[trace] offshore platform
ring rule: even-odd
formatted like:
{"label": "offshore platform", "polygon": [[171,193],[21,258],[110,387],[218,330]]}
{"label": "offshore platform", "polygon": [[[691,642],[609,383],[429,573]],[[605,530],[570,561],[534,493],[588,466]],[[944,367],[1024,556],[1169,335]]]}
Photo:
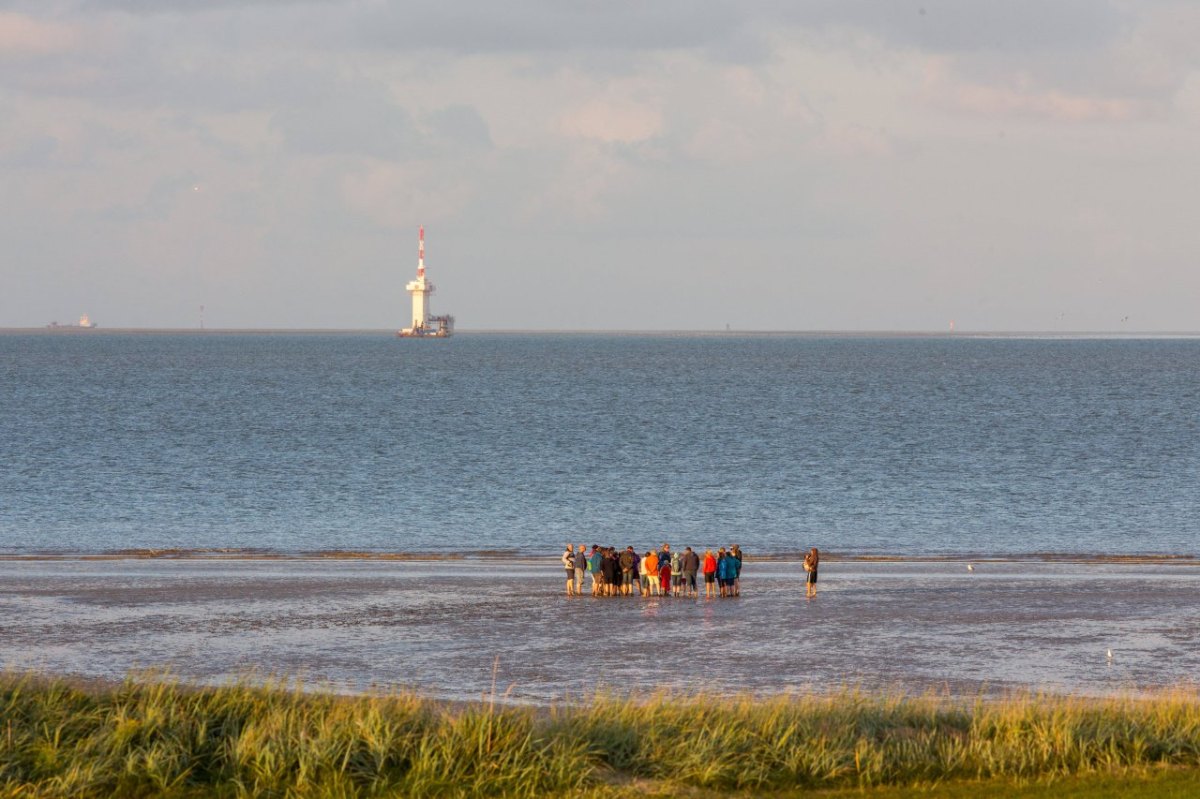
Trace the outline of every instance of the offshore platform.
{"label": "offshore platform", "polygon": [[435,290],[435,286],[426,279],[424,260],[424,233],[422,225],[419,230],[418,266],[416,278],[406,285],[406,290],[412,295],[412,326],[397,331],[397,337],[436,338],[445,338],[453,335],[454,317],[449,315],[430,315],[429,297]]}

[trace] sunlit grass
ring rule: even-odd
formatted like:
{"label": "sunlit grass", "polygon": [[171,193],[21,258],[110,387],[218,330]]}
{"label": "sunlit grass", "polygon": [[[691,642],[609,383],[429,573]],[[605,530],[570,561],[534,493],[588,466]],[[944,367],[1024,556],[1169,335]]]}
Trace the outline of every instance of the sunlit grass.
{"label": "sunlit grass", "polygon": [[759,698],[665,693],[631,699],[601,695],[581,704],[543,709],[477,704],[452,706],[411,695],[339,696],[273,686],[191,687],[160,680],[96,687],[12,675],[0,677],[0,796],[286,796],[291,797],[616,795],[634,790],[714,792],[925,785],[948,781],[1031,780],[1167,766],[1200,766],[1200,693],[1181,690],[1140,698],[1080,699],[1033,696],[962,703],[939,697],[888,696],[851,691],[812,697]]}

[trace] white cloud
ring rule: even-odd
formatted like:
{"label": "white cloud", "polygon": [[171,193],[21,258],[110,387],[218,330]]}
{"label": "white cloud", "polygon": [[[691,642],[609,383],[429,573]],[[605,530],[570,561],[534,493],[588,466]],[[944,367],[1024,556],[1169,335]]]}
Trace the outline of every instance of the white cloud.
{"label": "white cloud", "polygon": [[0,11],[0,58],[16,58],[52,55],[67,52],[77,47],[81,38],[81,32],[77,27],[52,21],[40,20],[30,16],[14,12]]}
{"label": "white cloud", "polygon": [[663,117],[658,109],[632,102],[617,100],[593,100],[568,110],[562,117],[561,127],[566,134],[606,142],[633,143],[645,141],[659,135],[663,129]]}
{"label": "white cloud", "polygon": [[[370,287],[420,221],[437,226],[450,269],[438,277],[466,326],[542,326],[577,319],[615,327],[644,327],[647,312],[668,326],[697,326],[724,309],[723,280],[734,266],[757,282],[754,318],[765,327],[926,326],[987,295],[993,325],[1037,326],[1040,299],[1021,297],[1021,285],[1080,286],[1080,302],[1102,308],[1113,299],[1078,280],[1082,264],[1119,279],[1140,255],[1155,260],[1143,304],[1175,310],[1171,284],[1189,281],[1195,237],[1173,209],[1190,207],[1200,109],[1194,41],[1200,14],[1178,2],[924,0],[912,5],[855,0],[566,4],[531,0],[501,5],[465,1],[202,3],[21,2],[0,18],[0,224],[9,254],[0,271],[23,269],[0,324],[44,323],[63,284],[61,264],[88,264],[92,292],[112,285],[110,308],[96,311],[108,324],[169,322],[207,289],[224,294],[231,324],[387,326],[396,298]],[[626,269],[647,290],[632,308],[607,274]],[[490,296],[509,289],[494,276],[519,272],[527,283],[504,304]],[[527,298],[531,305],[514,320],[504,310]]]}

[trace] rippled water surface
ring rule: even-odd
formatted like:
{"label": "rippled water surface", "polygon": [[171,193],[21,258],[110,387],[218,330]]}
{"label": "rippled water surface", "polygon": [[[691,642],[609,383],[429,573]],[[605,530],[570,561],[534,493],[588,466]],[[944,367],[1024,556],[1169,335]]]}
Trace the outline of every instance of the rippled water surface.
{"label": "rippled water surface", "polygon": [[513,699],[540,702],[581,696],[600,687],[620,692],[658,689],[775,692],[832,690],[849,684],[871,689],[944,690],[960,695],[1030,689],[1096,695],[1193,681],[1200,665],[1200,568],[1193,565],[984,563],[972,574],[960,563],[824,563],[818,598],[806,601],[797,563],[746,563],[741,599],[564,598],[553,558],[539,563],[386,563],[359,561],[74,561],[0,562],[0,667],[118,679],[132,668],[164,668],[192,682],[220,682],[247,676],[291,676],[342,690],[413,688],[429,696],[476,699],[495,685]]}
{"label": "rippled water surface", "polygon": [[1192,340],[1018,340],[1014,339],[539,335],[462,335],[446,341],[397,340],[381,335],[186,335],[110,334],[0,334],[0,551],[111,551],[130,548],[555,552],[564,540],[706,545],[739,542],[749,553],[792,552],[811,545],[842,553],[1194,553],[1200,524],[1196,478],[1200,473],[1200,342]]}

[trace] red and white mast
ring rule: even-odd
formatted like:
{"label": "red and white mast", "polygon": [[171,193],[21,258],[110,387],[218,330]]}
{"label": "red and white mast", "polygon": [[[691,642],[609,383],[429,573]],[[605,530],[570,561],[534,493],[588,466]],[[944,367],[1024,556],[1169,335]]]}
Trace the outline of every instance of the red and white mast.
{"label": "red and white mast", "polygon": [[423,224],[419,228],[419,239],[418,260],[417,277],[419,278],[423,277],[425,273],[424,258],[424,237]]}

